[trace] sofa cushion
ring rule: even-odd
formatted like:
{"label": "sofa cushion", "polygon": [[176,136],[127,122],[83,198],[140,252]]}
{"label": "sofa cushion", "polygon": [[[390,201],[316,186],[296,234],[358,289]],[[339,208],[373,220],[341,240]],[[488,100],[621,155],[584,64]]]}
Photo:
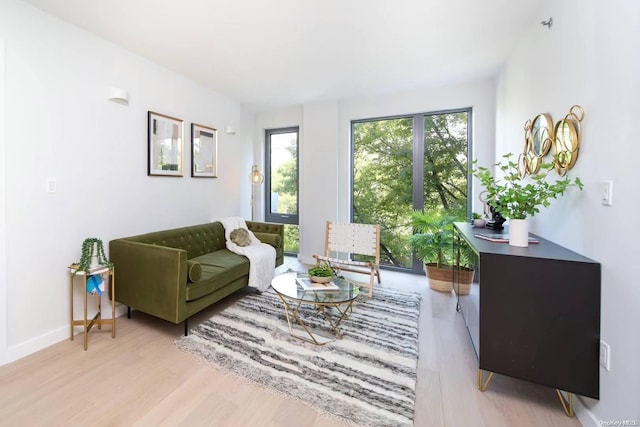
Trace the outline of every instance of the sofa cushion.
{"label": "sofa cushion", "polygon": [[217,290],[243,276],[248,276],[249,270],[249,261],[246,257],[235,254],[226,249],[222,249],[215,252],[203,255],[195,258],[189,261],[198,262],[202,268],[202,275],[199,281],[195,283],[187,283],[186,296],[187,301],[193,301]]}
{"label": "sofa cushion", "polygon": [[189,260],[187,262],[187,269],[188,281],[193,283],[199,281],[202,275],[202,268],[200,264],[198,262]]}

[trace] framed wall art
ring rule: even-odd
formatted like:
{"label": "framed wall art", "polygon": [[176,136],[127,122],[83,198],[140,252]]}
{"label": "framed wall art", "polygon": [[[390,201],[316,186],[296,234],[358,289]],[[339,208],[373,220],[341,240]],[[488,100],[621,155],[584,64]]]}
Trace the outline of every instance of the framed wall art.
{"label": "framed wall art", "polygon": [[150,111],[148,111],[148,176],[172,176],[183,177],[183,121],[180,119]]}
{"label": "framed wall art", "polygon": [[192,148],[191,155],[191,177],[202,177],[217,178],[217,129],[204,126],[193,123],[191,125],[191,144]]}

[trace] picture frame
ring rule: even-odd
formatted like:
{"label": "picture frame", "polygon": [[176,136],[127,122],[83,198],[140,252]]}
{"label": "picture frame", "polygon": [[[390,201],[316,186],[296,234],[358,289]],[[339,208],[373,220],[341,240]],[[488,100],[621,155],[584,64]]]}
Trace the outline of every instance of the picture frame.
{"label": "picture frame", "polygon": [[183,130],[183,120],[156,112],[148,111],[148,176],[162,176],[183,177],[183,155],[184,149]]}
{"label": "picture frame", "polygon": [[191,123],[191,177],[217,178],[217,162],[218,158],[217,151],[217,129],[193,123]]}

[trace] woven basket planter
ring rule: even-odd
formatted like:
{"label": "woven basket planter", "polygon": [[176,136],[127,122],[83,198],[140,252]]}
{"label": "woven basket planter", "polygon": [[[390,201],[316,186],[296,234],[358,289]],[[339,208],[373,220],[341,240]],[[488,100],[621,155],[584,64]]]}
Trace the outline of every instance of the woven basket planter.
{"label": "woven basket planter", "polygon": [[434,264],[425,264],[425,269],[429,286],[432,289],[441,292],[451,292],[453,289],[455,275],[455,282],[457,287],[456,291],[458,295],[465,295],[469,294],[471,285],[475,273],[473,269],[464,268],[459,271],[458,270],[454,270],[449,266],[443,268],[439,268]]}
{"label": "woven basket planter", "polygon": [[470,293],[471,285],[473,282],[475,272],[473,269],[465,268],[461,268],[463,269],[454,271],[454,275],[455,279],[454,281],[456,289],[456,293],[459,295],[467,295]]}
{"label": "woven basket planter", "polygon": [[438,268],[435,264],[425,264],[425,269],[428,283],[430,288],[436,291],[443,292],[451,292],[453,289],[453,284],[452,280],[453,278],[452,271],[451,267]]}

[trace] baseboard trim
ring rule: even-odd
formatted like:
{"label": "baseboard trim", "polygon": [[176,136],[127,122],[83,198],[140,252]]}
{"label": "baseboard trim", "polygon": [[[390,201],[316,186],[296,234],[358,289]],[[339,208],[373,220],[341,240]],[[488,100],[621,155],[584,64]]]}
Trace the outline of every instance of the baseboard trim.
{"label": "baseboard trim", "polygon": [[[6,364],[10,363],[25,357],[50,346],[69,339],[69,325],[67,324],[46,333],[15,345],[8,347],[7,351],[6,358],[0,366]],[[126,306],[120,305],[116,305],[116,318],[120,317],[126,313]],[[76,335],[82,333],[80,330]]]}
{"label": "baseboard trim", "polygon": [[598,427],[602,425],[602,424],[588,407],[584,403],[581,396],[575,396],[574,403],[574,411],[576,416],[583,426],[587,427],[590,426]]}

